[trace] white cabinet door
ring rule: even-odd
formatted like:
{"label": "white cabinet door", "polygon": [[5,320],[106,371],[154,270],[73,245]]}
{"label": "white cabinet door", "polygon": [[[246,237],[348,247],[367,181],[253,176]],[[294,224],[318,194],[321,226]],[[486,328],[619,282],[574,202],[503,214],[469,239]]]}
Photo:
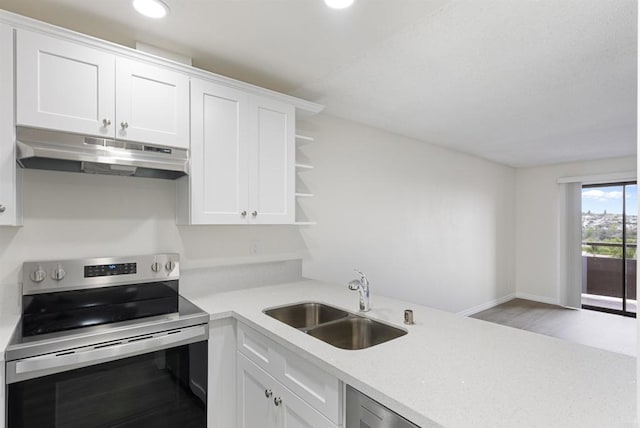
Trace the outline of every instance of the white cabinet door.
{"label": "white cabinet door", "polygon": [[275,381],[267,374],[248,360],[242,354],[238,354],[238,386],[237,420],[239,428],[276,428],[278,423],[278,417],[277,408],[274,403],[274,387]]}
{"label": "white cabinet door", "polygon": [[271,376],[248,359],[242,354],[238,352],[238,427],[243,428],[267,427],[288,428],[336,428],[336,425],[332,423],[304,401],[278,382]]}
{"label": "white cabinet door", "polygon": [[277,416],[278,420],[277,425],[280,428],[336,428],[336,425],[331,422],[300,398],[287,389],[283,387],[278,392],[278,398],[282,400],[280,404]]}
{"label": "white cabinet door", "polygon": [[248,97],[245,93],[220,85],[193,79],[191,86],[191,167],[190,182],[191,202],[190,224],[238,224],[247,223],[248,213],[248,123]]}
{"label": "white cabinet door", "polygon": [[295,222],[295,118],[295,110],[293,106],[263,97],[252,97],[252,118],[255,122],[252,127],[253,136],[252,141],[250,165],[250,206],[251,222],[259,224],[290,224]]}
{"label": "white cabinet door", "polygon": [[178,222],[190,224],[291,224],[295,222],[295,108],[291,105],[256,96],[219,84],[193,79],[191,83],[191,169],[188,186],[179,186],[179,192],[188,191],[189,198],[179,195]]}
{"label": "white cabinet door", "polygon": [[44,35],[23,30],[17,30],[17,125],[71,132],[89,135],[115,137],[115,56],[106,52]]}
{"label": "white cabinet door", "polygon": [[116,139],[128,140],[184,148],[189,148],[189,77],[184,74],[153,65],[124,58],[116,58]]}
{"label": "white cabinet door", "polygon": [[0,24],[0,71],[0,225],[19,225],[21,221],[21,210],[19,206],[20,194],[19,172],[16,165],[15,148],[14,98],[13,93],[14,84],[13,65],[13,29],[3,24]]}

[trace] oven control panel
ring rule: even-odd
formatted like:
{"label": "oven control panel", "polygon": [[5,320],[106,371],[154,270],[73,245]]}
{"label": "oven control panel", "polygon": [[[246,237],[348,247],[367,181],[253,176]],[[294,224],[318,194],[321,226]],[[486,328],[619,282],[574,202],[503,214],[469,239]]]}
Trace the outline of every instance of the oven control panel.
{"label": "oven control panel", "polygon": [[122,275],[128,275],[137,273],[137,263],[133,262],[134,263],[116,263],[96,265],[88,265],[84,266],[84,276],[85,278],[101,276]]}
{"label": "oven control panel", "polygon": [[157,254],[143,256],[98,258],[56,261],[44,261],[24,262],[23,267],[23,295],[72,290],[158,281],[179,279],[179,254]]}

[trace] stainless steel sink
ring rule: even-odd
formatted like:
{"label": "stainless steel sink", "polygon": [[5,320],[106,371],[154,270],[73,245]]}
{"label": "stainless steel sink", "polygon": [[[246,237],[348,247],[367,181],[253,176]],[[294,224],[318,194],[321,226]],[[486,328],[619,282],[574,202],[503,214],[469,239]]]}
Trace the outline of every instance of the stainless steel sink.
{"label": "stainless steel sink", "polygon": [[308,334],[326,342],[338,348],[352,350],[362,349],[377,345],[407,334],[404,330],[366,318],[357,316],[351,316],[342,320],[316,327],[308,331]]}
{"label": "stainless steel sink", "polygon": [[396,338],[405,335],[407,331],[324,304],[313,302],[309,302],[263,310],[265,314],[338,348],[352,350],[364,349]]}
{"label": "stainless steel sink", "polygon": [[349,313],[334,307],[319,303],[310,302],[269,309],[264,311],[264,313],[278,320],[295,328],[302,329],[308,329],[327,322],[347,317]]}

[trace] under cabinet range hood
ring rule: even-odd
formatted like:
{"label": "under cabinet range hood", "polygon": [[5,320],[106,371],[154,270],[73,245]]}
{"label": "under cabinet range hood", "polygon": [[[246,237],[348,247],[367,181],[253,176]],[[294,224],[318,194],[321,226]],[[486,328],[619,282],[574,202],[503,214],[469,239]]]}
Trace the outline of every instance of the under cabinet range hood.
{"label": "under cabinet range hood", "polygon": [[140,143],[84,136],[56,131],[17,127],[17,161],[23,168],[27,168],[87,173],[169,179],[175,179],[188,174],[188,150]]}

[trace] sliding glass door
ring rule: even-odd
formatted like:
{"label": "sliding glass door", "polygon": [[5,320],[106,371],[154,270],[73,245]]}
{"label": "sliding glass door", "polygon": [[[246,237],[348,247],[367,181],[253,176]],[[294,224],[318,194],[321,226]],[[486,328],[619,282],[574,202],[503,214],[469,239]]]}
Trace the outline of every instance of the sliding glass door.
{"label": "sliding glass door", "polygon": [[582,304],[583,308],[605,311],[630,316],[636,316],[636,254],[637,232],[637,186],[635,182],[625,182],[612,184],[583,186],[582,191]]}

